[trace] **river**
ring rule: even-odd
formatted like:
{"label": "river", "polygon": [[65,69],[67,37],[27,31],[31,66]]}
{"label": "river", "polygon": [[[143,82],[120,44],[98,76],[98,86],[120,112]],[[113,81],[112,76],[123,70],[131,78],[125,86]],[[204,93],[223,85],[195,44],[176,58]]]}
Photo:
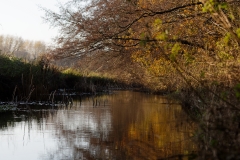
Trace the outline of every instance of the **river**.
{"label": "river", "polygon": [[31,110],[27,109],[16,112],[10,112],[0,113],[0,150],[1,160],[80,160],[105,159],[122,160],[129,159],[134,160],[149,159],[153,160],[158,159],[190,159],[197,150],[197,146],[194,142],[194,135],[196,127],[193,121],[188,117],[179,104],[162,96],[129,91],[116,91],[112,94],[99,96],[94,98],[85,98],[83,99],[75,98],[72,105],[57,107],[48,107],[30,106]]}

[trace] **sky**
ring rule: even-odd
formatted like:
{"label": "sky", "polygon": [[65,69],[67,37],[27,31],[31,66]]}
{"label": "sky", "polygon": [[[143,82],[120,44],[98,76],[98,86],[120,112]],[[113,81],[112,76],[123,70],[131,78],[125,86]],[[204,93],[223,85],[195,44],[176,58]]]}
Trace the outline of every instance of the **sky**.
{"label": "sky", "polygon": [[0,0],[0,35],[9,35],[21,37],[25,40],[43,41],[47,43],[52,43],[52,38],[54,38],[57,34],[57,30],[54,28],[50,26],[50,24],[44,22],[43,18],[42,18],[45,14],[44,12],[39,6],[49,9],[53,10],[57,10],[57,6],[58,2],[59,2],[63,4],[69,0]]}

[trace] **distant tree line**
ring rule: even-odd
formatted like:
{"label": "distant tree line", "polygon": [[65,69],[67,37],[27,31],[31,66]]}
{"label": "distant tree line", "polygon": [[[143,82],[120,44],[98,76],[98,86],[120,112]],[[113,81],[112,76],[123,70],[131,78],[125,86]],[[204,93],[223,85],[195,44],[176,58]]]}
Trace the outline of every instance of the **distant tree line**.
{"label": "distant tree line", "polygon": [[14,56],[30,61],[35,59],[39,56],[47,52],[47,47],[45,43],[41,41],[24,40],[22,37],[7,35],[0,35],[0,54],[5,55]]}

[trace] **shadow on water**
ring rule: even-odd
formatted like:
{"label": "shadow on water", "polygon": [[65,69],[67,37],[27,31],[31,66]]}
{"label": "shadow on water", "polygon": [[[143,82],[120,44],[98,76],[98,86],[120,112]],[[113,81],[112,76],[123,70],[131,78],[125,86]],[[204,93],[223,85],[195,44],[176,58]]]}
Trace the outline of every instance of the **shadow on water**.
{"label": "shadow on water", "polygon": [[88,160],[95,159],[134,159],[138,160],[145,159],[194,159],[194,154],[197,150],[197,145],[192,141],[195,130],[195,125],[182,110],[180,105],[176,103],[158,95],[149,95],[142,93],[126,91],[120,91],[113,94],[92,98],[78,99],[74,100],[72,106],[59,107],[58,109],[51,108],[47,109],[32,108],[31,111],[27,110],[23,110],[18,112],[10,112],[2,113],[0,120],[0,153],[6,160],[21,159],[30,160],[39,159],[44,160],[53,159],[57,160],[62,159],[66,160],[79,159],[84,159]]}

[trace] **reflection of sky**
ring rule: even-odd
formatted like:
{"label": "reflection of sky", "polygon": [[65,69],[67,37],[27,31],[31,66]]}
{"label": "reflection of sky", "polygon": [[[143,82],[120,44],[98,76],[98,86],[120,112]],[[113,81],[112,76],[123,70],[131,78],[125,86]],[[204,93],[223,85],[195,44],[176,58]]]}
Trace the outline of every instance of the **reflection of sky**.
{"label": "reflection of sky", "polygon": [[90,144],[90,138],[97,138],[102,140],[106,140],[111,131],[111,113],[108,108],[93,108],[90,103],[86,103],[82,105],[80,109],[76,111],[72,110],[68,110],[68,114],[64,114],[64,111],[60,111],[57,115],[56,120],[58,124],[62,124],[63,130],[75,132],[74,134],[77,134],[75,142],[75,146],[76,146],[83,149],[89,148]]}
{"label": "reflection of sky", "polygon": [[[32,121],[30,125],[28,122],[17,122],[15,127],[13,128],[8,128],[7,130],[3,131],[0,132],[0,148],[1,160],[35,160],[40,158],[41,159],[37,153],[43,153],[46,151],[44,150],[52,149],[55,147],[55,143],[53,138],[51,138],[51,134],[44,131],[38,130],[37,123],[36,121]],[[47,139],[47,144],[46,142]]]}
{"label": "reflection of sky", "polygon": [[[91,138],[101,139],[103,140],[107,138],[111,131],[111,113],[108,108],[93,108],[90,102],[85,104],[72,110],[59,110],[56,115],[52,115],[46,118],[48,119],[43,118],[40,123],[33,119],[27,121],[15,122],[14,127],[8,127],[7,129],[0,131],[0,148],[1,160],[25,160],[48,159],[60,159],[65,156],[70,157],[74,157],[73,147],[76,147],[84,150],[89,149],[92,147],[90,143]],[[96,151],[96,148],[91,151]]]}

